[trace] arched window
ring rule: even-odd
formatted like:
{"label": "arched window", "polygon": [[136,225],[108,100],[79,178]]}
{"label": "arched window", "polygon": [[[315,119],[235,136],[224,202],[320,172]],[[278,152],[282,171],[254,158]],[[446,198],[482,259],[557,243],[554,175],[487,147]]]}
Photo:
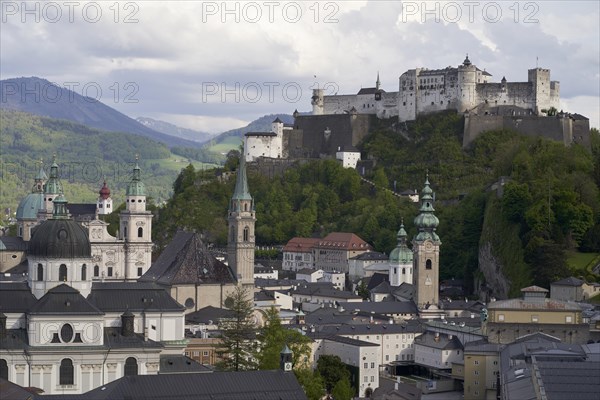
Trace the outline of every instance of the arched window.
{"label": "arched window", "polygon": [[37,281],[42,281],[44,280],[44,276],[43,265],[40,263],[38,263],[37,268]]}
{"label": "arched window", "polygon": [[248,205],[246,202],[244,205],[244,211],[247,212],[248,210]]}
{"label": "arched window", "polygon": [[72,360],[66,358],[61,361],[59,373],[59,385],[74,385],[74,369]]}
{"label": "arched window", "polygon": [[67,281],[67,267],[65,264],[61,264],[59,268],[59,281]]}
{"label": "arched window", "polygon": [[124,376],[131,376],[138,375],[138,366],[137,361],[134,357],[130,357],[126,359],[126,360],[124,368]]}
{"label": "arched window", "polygon": [[397,269],[398,268],[394,267],[393,272],[394,275],[397,274]]}
{"label": "arched window", "polygon": [[233,226],[231,226],[230,231],[230,240],[231,242],[235,242],[235,230]]}
{"label": "arched window", "polygon": [[94,267],[94,277],[99,277],[99,267],[100,266],[96,265]]}
{"label": "arched window", "polygon": [[249,228],[247,227],[245,227],[243,233],[243,241],[248,241],[249,239]]}
{"label": "arched window", "polygon": [[127,239],[127,226],[125,226],[123,231],[124,239]]}
{"label": "arched window", "polygon": [[83,264],[81,268],[81,280],[86,280],[87,278],[87,268],[86,264]]}
{"label": "arched window", "polygon": [[425,268],[429,270],[433,269],[432,268],[432,261],[429,259],[427,259]]}
{"label": "arched window", "polygon": [[143,236],[143,229],[144,228],[140,227],[139,226],[137,234],[138,238],[142,238]]}
{"label": "arched window", "polygon": [[0,378],[3,379],[8,380],[8,368],[7,361],[3,359],[0,359]]}
{"label": "arched window", "polygon": [[406,274],[406,268],[402,268],[402,274]]}

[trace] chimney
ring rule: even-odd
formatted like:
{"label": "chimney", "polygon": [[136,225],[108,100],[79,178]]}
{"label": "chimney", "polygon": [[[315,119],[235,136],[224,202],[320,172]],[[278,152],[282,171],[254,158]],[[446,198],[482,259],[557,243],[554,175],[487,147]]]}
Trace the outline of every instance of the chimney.
{"label": "chimney", "polygon": [[7,332],[7,318],[5,314],[1,312],[0,313],[0,338],[4,338],[6,336]]}
{"label": "chimney", "polygon": [[121,334],[124,336],[133,336],[134,334],[134,316],[128,309],[126,312],[121,315]]}

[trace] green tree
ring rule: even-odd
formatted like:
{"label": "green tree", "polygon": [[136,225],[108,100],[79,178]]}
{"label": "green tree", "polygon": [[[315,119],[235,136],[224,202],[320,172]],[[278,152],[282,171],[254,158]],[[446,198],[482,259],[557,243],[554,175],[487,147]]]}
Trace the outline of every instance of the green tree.
{"label": "green tree", "polygon": [[331,391],[338,381],[343,380],[350,381],[350,373],[345,364],[341,360],[339,356],[331,355],[321,355],[317,362],[317,370],[324,380],[328,392],[332,392]]}
{"label": "green tree", "polygon": [[370,292],[367,287],[367,286],[363,280],[361,280],[357,287],[357,291],[359,296],[361,296],[363,300],[367,300],[370,296]]}
{"label": "green tree", "polygon": [[354,390],[350,384],[350,380],[342,379],[336,383],[331,392],[335,400],[352,400],[354,394]]}
{"label": "green tree", "polygon": [[308,368],[302,368],[298,369],[294,369],[294,373],[300,385],[301,385],[309,400],[320,400],[323,396],[325,392],[325,385],[323,379],[317,371],[313,371]]}
{"label": "green tree", "polygon": [[293,354],[293,363],[294,367],[304,364],[304,360],[310,355],[310,339],[298,331],[291,329],[287,329],[282,326],[278,311],[274,307],[266,311],[264,326],[259,330],[258,339],[260,345],[256,355],[258,362],[258,369],[265,370],[279,369],[279,360],[281,349],[287,344]]}
{"label": "green tree", "polygon": [[256,328],[255,324],[252,320],[253,309],[252,302],[249,298],[249,291],[237,285],[235,290],[226,298],[225,303],[226,307],[233,311],[233,315],[227,319],[221,320],[219,327],[222,333],[222,344],[219,345],[218,352],[224,360],[217,365],[218,370],[231,371],[253,370],[257,368],[254,358],[256,344],[254,336]]}
{"label": "green tree", "polygon": [[515,222],[522,222],[526,211],[532,201],[532,197],[529,191],[527,184],[519,184],[515,182],[510,182],[505,185],[502,200],[502,212],[508,220]]}

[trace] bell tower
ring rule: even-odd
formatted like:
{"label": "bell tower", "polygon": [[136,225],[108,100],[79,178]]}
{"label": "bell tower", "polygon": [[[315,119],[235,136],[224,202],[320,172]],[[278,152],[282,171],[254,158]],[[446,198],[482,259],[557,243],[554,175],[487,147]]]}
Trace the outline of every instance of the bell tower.
{"label": "bell tower", "polygon": [[414,219],[414,225],[419,230],[413,241],[413,272],[415,292],[415,302],[420,310],[426,309],[431,305],[438,306],[439,288],[439,251],[441,243],[439,236],[436,233],[436,229],[439,224],[438,218],[434,215],[433,200],[433,193],[427,176],[423,190],[421,192],[421,201],[420,214]]}
{"label": "bell tower", "polygon": [[124,271],[120,271],[118,278],[128,280],[135,280],[145,273],[150,266],[152,245],[151,235],[152,227],[152,213],[146,210],[146,202],[145,187],[141,179],[141,170],[136,156],[136,161],[133,171],[132,179],[128,185],[126,191],[126,209],[120,212],[120,233],[119,238],[125,241],[124,262]]}
{"label": "bell tower", "polygon": [[246,286],[254,286],[254,262],[255,240],[255,222],[256,220],[253,200],[249,192],[247,178],[245,162],[245,158],[242,150],[236,181],[235,189],[230,202],[228,217],[228,263],[232,270],[239,284]]}

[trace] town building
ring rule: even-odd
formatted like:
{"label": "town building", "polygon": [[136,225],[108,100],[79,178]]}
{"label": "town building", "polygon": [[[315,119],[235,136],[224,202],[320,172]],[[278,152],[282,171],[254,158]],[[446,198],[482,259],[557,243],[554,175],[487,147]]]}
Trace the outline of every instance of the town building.
{"label": "town building", "polygon": [[558,281],[551,283],[550,297],[555,300],[566,301],[580,302],[588,300],[596,295],[600,294],[600,283],[588,283],[583,280],[573,277],[569,277]]}
{"label": "town building", "polygon": [[297,237],[290,239],[283,249],[283,259],[282,270],[299,271],[307,268],[312,269],[315,267],[313,249],[315,245],[319,240],[318,238],[306,238]]}
{"label": "town building", "polygon": [[583,322],[581,307],[576,303],[545,298],[548,290],[537,286],[531,286],[520,290],[523,294],[522,298],[516,298],[491,302],[487,306],[488,319],[484,326],[484,333],[488,336],[490,343],[510,343],[522,336],[537,332],[541,332],[553,336],[566,343],[586,343],[589,339],[590,325]]}

